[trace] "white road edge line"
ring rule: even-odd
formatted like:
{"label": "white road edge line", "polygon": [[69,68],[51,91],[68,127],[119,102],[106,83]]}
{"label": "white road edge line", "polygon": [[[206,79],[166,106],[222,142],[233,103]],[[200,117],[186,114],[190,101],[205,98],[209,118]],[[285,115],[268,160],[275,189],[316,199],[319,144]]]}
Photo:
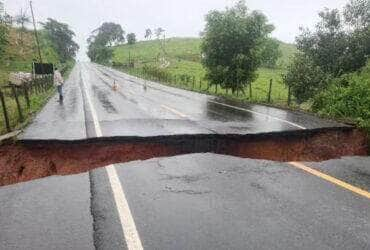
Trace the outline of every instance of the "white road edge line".
{"label": "white road edge line", "polygon": [[[121,225],[126,243],[129,250],[142,250],[143,248],[132,214],[121,183],[119,179],[114,165],[106,166],[106,169],[112,190],[120,220]],[[94,123],[96,133],[97,137],[102,137],[102,133],[97,114],[92,103],[86,83],[82,78],[82,80],[84,89],[92,115]]]}

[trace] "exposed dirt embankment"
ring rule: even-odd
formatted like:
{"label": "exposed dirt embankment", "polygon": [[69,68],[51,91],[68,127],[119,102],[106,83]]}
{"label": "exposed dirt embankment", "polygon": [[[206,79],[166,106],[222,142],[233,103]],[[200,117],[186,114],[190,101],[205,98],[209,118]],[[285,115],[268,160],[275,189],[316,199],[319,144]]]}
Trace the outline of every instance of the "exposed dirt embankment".
{"label": "exposed dirt embankment", "polygon": [[0,186],[21,182],[53,175],[67,175],[85,172],[95,168],[102,167],[116,163],[121,163],[136,160],[143,160],[151,158],[193,153],[203,153],[208,152],[250,158],[280,161],[318,161],[354,155],[367,155],[368,150],[367,139],[364,133],[350,128],[334,128],[330,129],[311,130],[251,135],[194,135],[172,136],[140,138],[127,137],[117,138],[98,138],[79,141],[21,141],[0,145]]}

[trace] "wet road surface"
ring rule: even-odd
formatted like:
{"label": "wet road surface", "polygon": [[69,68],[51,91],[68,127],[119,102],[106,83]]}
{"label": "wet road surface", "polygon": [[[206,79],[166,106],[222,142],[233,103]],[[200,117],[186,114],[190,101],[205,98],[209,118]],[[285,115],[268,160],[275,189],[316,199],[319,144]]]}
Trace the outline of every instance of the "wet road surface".
{"label": "wet road surface", "polygon": [[[369,171],[369,157],[353,157],[319,163],[303,163],[308,166],[354,186],[362,188],[364,195],[297,168],[293,164],[248,159],[212,154],[195,154],[112,165],[85,174],[63,177],[52,177],[0,188],[0,249],[236,249],[370,249],[370,218]],[[78,64],[65,87],[66,97],[62,106],[53,98],[23,134],[23,139],[58,139],[69,140],[96,137],[127,136],[145,136],[196,133],[254,133],[338,126],[343,125],[302,114],[256,105],[235,106],[231,103],[218,100],[213,97],[172,88],[134,78],[110,69],[90,64]],[[115,79],[119,87],[117,91],[113,91],[111,85]]]}
{"label": "wet road surface", "polygon": [[[56,95],[51,100],[22,135],[21,139],[58,139],[63,140],[84,139],[88,137],[94,137],[94,114],[97,118],[103,133],[105,137],[119,136],[152,136],[182,134],[247,134],[328,127],[345,126],[335,122],[321,119],[302,113],[283,110],[259,105],[237,104],[206,95],[174,88],[147,81],[130,76],[115,70],[89,63],[81,63],[76,66],[72,72],[70,78],[64,86],[65,99],[63,104],[58,103]],[[116,91],[112,87],[115,81],[118,87]]]}
{"label": "wet road surface", "polygon": [[[115,165],[115,169],[125,195],[137,231],[137,235],[144,249],[370,249],[370,199],[357,194],[298,169],[289,164],[260,160],[243,159],[235,157],[211,154],[196,154],[165,158],[160,158]],[[0,193],[1,206],[0,227],[0,249],[128,249],[127,239],[121,223],[116,201],[106,167],[85,174],[63,177],[51,177],[1,188]],[[344,164],[351,162],[353,169],[364,169],[363,163],[367,161],[366,157],[353,157],[319,163],[306,163],[306,165],[323,171],[340,162]],[[331,175],[353,185],[360,183],[353,181],[363,175],[355,171],[346,177],[334,171]]]}

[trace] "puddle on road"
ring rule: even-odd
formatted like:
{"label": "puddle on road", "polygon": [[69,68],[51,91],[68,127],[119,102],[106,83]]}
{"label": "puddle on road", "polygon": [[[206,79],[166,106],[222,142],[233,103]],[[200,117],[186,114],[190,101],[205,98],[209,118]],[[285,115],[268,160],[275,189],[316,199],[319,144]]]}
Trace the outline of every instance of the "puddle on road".
{"label": "puddle on road", "polygon": [[0,186],[41,178],[53,175],[65,175],[81,173],[97,168],[112,164],[153,158],[195,153],[213,153],[248,158],[278,161],[319,161],[343,157],[341,156],[367,155],[368,151],[367,139],[364,133],[358,130],[350,128],[330,128],[326,129],[305,130],[263,134],[247,135],[182,135],[139,138],[128,137],[114,138],[99,138],[76,141],[23,141],[3,143],[0,147]]}

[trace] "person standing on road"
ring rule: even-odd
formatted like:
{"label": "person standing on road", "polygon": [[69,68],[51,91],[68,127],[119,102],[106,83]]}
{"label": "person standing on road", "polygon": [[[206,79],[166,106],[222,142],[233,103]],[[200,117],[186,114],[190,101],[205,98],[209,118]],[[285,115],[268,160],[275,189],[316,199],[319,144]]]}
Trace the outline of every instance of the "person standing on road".
{"label": "person standing on road", "polygon": [[57,88],[59,95],[59,101],[62,102],[63,100],[63,88],[64,80],[61,74],[58,69],[59,68],[55,68],[54,75],[54,84]]}

